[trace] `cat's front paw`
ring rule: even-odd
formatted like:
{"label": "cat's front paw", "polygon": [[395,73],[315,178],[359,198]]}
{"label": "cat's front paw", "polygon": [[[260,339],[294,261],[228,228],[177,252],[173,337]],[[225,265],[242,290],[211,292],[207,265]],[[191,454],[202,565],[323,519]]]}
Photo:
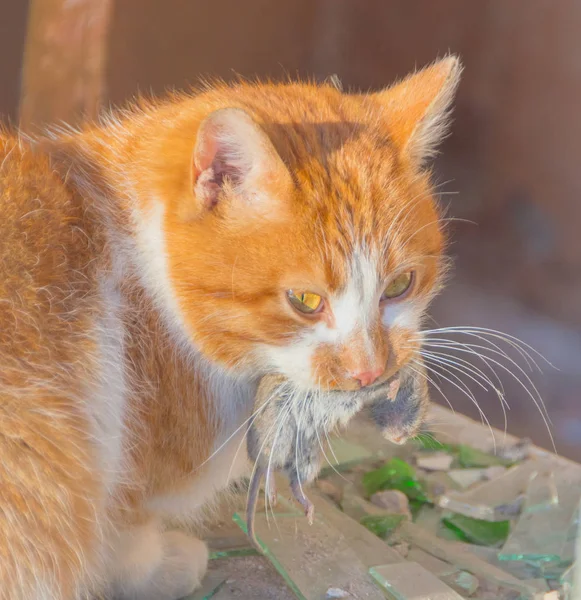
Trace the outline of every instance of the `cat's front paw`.
{"label": "cat's front paw", "polygon": [[159,541],[161,548],[161,559],[148,575],[139,581],[134,578],[130,585],[124,584],[114,596],[115,600],[178,600],[189,595],[200,586],[207,569],[208,559],[208,551],[205,543],[198,539],[179,531],[171,531],[160,534]]}
{"label": "cat's front paw", "polygon": [[208,552],[206,544],[200,540],[179,531],[170,531],[163,534],[162,538],[164,550],[164,557],[161,564],[154,574],[152,584],[159,590],[155,597],[159,600],[177,600],[190,594],[199,587],[207,569],[208,561]]}

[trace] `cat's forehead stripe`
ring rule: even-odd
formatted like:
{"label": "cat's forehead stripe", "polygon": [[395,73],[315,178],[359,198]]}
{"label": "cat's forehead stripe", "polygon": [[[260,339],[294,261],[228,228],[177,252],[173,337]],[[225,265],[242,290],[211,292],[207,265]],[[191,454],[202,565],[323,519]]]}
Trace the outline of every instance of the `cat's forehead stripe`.
{"label": "cat's forehead stripe", "polygon": [[[326,341],[340,344],[344,343],[357,331],[366,332],[372,322],[377,310],[377,303],[379,299],[379,289],[380,277],[377,258],[371,253],[359,249],[354,253],[346,272],[346,282],[337,292],[330,297],[331,308],[334,317],[332,326],[323,328]],[[371,341],[365,344],[365,351],[372,352]]]}

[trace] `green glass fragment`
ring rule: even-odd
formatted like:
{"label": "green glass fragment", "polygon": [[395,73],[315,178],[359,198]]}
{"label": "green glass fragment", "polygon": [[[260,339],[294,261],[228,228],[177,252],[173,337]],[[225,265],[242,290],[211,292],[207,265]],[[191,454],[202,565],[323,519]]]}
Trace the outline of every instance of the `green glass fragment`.
{"label": "green glass fragment", "polygon": [[510,531],[510,521],[498,521],[494,522],[470,518],[460,514],[455,514],[443,518],[444,525],[450,529],[459,532],[465,537],[465,541],[484,546],[497,546],[506,541]]}
{"label": "green glass fragment", "polygon": [[411,498],[413,499],[409,499],[409,506],[411,514],[413,519],[417,518],[416,517],[419,513],[422,507],[428,504],[430,504],[421,499],[415,499]]}
{"label": "green glass fragment", "polygon": [[391,514],[393,515],[368,515],[361,518],[360,523],[373,533],[382,539],[386,539],[401,523],[405,519],[404,515]]}
{"label": "green glass fragment", "polygon": [[465,468],[483,468],[497,465],[508,466],[514,464],[510,461],[487,453],[476,449],[464,444],[460,444],[458,452],[458,457],[460,465]]}
{"label": "green glass fragment", "polygon": [[395,489],[403,492],[411,500],[416,500],[420,502],[430,502],[424,487],[417,479],[414,468],[406,462],[398,458],[393,458],[380,468],[363,474],[363,485],[367,496],[369,497],[378,491],[389,489]]}
{"label": "green glass fragment", "polygon": [[258,551],[254,548],[234,548],[234,549],[222,551],[216,551],[210,552],[209,557],[210,560],[218,559],[223,558],[227,558],[258,555]]}
{"label": "green glass fragment", "polygon": [[468,536],[459,528],[449,523],[442,519],[442,529],[438,533],[438,537],[450,541],[455,541],[459,542],[470,543]]}

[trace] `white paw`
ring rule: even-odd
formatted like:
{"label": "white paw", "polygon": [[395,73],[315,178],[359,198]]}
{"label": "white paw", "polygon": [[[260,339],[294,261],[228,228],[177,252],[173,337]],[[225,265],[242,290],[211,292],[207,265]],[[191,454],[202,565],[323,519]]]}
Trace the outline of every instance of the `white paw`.
{"label": "white paw", "polygon": [[114,595],[115,600],[178,600],[190,594],[199,587],[206,572],[208,560],[208,553],[206,545],[200,540],[179,531],[171,531],[159,534],[156,544],[161,552],[152,552],[145,548],[141,549],[144,554],[157,557],[155,564],[151,564],[149,569],[140,568],[139,573],[127,571],[124,580],[117,585]]}
{"label": "white paw", "polygon": [[155,597],[161,600],[176,600],[190,594],[199,587],[207,569],[208,561],[208,551],[205,543],[200,540],[179,531],[171,531],[163,534],[164,557],[162,563],[153,576],[153,583],[158,589],[160,594]]}

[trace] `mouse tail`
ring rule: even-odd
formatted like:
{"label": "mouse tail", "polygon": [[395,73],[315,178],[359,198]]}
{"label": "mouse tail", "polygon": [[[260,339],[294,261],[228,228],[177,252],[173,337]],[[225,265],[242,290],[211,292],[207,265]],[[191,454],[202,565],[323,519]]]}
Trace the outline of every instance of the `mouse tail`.
{"label": "mouse tail", "polygon": [[264,469],[257,467],[252,475],[249,486],[246,511],[246,516],[247,534],[253,546],[261,553],[263,553],[262,549],[256,537],[255,530],[255,516],[261,481],[264,475]]}

